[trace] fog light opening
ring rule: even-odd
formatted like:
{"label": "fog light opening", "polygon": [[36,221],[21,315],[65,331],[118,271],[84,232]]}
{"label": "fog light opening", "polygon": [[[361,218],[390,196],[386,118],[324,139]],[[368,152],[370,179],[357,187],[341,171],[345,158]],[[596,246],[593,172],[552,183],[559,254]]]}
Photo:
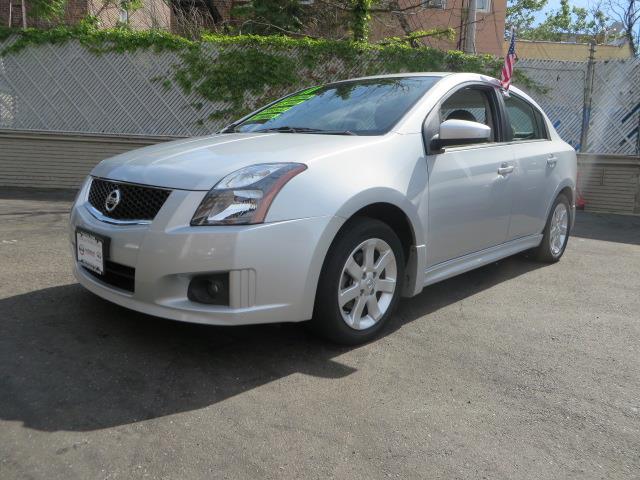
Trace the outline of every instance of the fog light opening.
{"label": "fog light opening", "polygon": [[217,273],[215,274],[200,275],[193,278],[190,282],[188,289],[188,299],[194,302],[213,305],[229,305],[229,277],[228,273]]}

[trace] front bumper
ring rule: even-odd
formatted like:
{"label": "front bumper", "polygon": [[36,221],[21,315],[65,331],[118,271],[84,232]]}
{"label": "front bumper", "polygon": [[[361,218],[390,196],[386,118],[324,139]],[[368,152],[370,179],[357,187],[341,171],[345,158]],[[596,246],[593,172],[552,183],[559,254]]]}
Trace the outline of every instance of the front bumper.
{"label": "front bumper", "polygon": [[[74,260],[74,274],[80,284],[100,297],[122,306],[151,315],[189,322],[222,325],[231,325],[301,321],[311,318],[316,287],[323,261],[333,238],[344,221],[338,217],[316,217],[246,226],[189,226],[190,219],[206,192],[194,192],[174,190],[152,223],[144,225],[113,225],[97,219],[88,209],[82,195],[73,207],[70,224],[70,238],[73,256],[75,260],[75,230],[79,227],[109,238],[109,260],[135,269],[135,287],[132,293],[107,285],[90,274]],[[208,305],[190,301],[187,297],[188,282],[197,274],[229,272],[230,301],[228,306]]]}

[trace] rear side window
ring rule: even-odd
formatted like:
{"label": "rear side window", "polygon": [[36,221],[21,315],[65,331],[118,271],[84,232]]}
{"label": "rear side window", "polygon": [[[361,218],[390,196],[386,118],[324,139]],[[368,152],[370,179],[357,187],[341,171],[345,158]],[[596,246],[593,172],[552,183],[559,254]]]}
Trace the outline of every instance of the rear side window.
{"label": "rear side window", "polygon": [[547,135],[542,116],[534,107],[524,100],[512,95],[508,97],[504,98],[508,124],[507,134],[508,140],[515,141],[525,141],[539,139],[547,139]]}

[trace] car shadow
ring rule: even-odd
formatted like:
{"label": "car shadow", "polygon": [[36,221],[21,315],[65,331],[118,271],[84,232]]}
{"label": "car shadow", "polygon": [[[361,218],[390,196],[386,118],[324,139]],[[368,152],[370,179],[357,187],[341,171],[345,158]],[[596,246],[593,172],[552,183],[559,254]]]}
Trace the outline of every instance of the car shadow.
{"label": "car shadow", "polygon": [[[349,350],[315,338],[300,324],[288,324],[240,327],[214,327],[169,321],[130,311],[102,300],[86,291],[76,283],[34,291],[0,300],[0,384],[0,419],[23,422],[26,427],[46,431],[86,431],[122,425],[206,407],[262,385],[296,373],[331,379],[342,378],[353,373],[355,369],[335,359]],[[388,334],[408,323],[454,302],[541,266],[521,257],[513,257],[425,289],[421,295],[402,301]]]}
{"label": "car shadow", "polygon": [[390,324],[385,334],[389,334],[410,322],[435,312],[442,308],[524,274],[549,265],[532,260],[524,254],[519,254],[490,264],[463,274],[426,287],[421,294],[411,298],[403,299],[397,313],[398,319]]}
{"label": "car shadow", "polygon": [[571,232],[572,236],[597,240],[636,245],[640,245],[640,215],[623,215],[607,213],[584,212],[578,211],[574,228]]}

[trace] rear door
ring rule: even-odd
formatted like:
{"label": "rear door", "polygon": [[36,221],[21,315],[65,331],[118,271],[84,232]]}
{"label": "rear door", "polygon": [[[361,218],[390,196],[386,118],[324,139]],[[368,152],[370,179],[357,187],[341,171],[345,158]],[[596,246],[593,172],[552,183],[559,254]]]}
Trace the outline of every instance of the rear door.
{"label": "rear door", "polygon": [[429,115],[425,124],[425,134],[427,138],[436,133],[442,121],[453,118],[475,121],[488,125],[492,130],[490,141],[473,144],[447,147],[441,152],[428,155],[428,206],[427,261],[428,267],[497,245],[506,241],[510,216],[512,195],[511,172],[514,168],[511,145],[501,142],[502,132],[498,95],[495,88],[484,85],[466,85],[453,92]]}
{"label": "rear door", "polygon": [[541,233],[544,227],[549,195],[547,191],[548,179],[553,173],[557,160],[553,143],[550,139],[543,117],[536,107],[514,93],[510,93],[508,97],[501,97],[506,113],[506,138],[513,152],[516,168],[512,176],[513,188],[513,198],[510,224],[507,239],[512,240],[526,236]]}

